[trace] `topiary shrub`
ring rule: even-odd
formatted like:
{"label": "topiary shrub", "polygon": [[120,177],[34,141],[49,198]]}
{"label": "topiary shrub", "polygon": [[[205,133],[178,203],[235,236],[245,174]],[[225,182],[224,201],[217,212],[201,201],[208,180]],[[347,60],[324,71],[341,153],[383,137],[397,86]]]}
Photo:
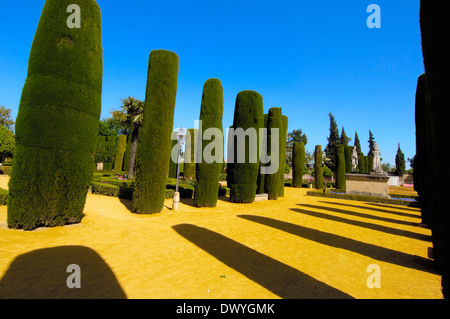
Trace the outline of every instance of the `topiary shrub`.
{"label": "topiary shrub", "polygon": [[[233,137],[235,141],[234,146],[234,158],[232,183],[230,186],[230,201],[240,203],[249,203],[253,202],[256,194],[256,185],[260,161],[259,156],[259,147],[258,143],[259,139],[259,128],[263,127],[264,122],[263,103],[262,97],[258,92],[247,90],[239,92],[236,99],[233,126],[234,130],[241,128],[245,131],[250,128],[256,129],[256,146],[250,143],[249,138],[245,138],[245,145],[240,145],[236,142],[237,138]],[[238,163],[237,159],[238,151],[245,155],[245,159],[244,163]],[[256,159],[253,163],[250,161],[251,155],[255,155]],[[256,148],[256,154],[252,153]],[[242,148],[238,150],[239,146]]]}
{"label": "topiary shrub", "polygon": [[288,117],[284,115],[282,115],[282,129],[280,129],[280,157],[279,176],[280,180],[279,185],[279,190],[278,197],[284,197],[285,177],[286,154],[286,150],[288,125]]}
{"label": "topiary shrub", "polygon": [[163,50],[155,50],[150,53],[144,116],[143,124],[139,136],[139,145],[137,153],[133,199],[133,212],[143,214],[159,213],[163,208],[165,196],[165,188],[169,167],[169,159],[171,155],[171,136],[173,129],[173,121],[177,87],[179,58],[175,53]]}
{"label": "topiary shrub", "polygon": [[117,152],[115,158],[114,170],[118,171],[122,171],[123,166],[124,156],[126,148],[127,140],[127,136],[125,135],[119,135],[118,141],[117,144]]}
{"label": "topiary shrub", "polygon": [[292,164],[293,162],[292,171],[292,187],[301,188],[302,186],[302,179],[304,171],[305,163],[305,150],[304,143],[302,142],[294,142],[293,147],[293,157]]}
{"label": "topiary shrub", "polygon": [[[272,139],[273,129],[278,129],[278,134],[282,135],[282,119],[281,108],[274,107],[269,109],[268,113],[267,128],[267,154],[273,158],[277,154],[272,154],[275,150],[271,151],[273,147],[271,143]],[[268,200],[274,200],[278,199],[280,189],[279,185],[281,181],[279,174],[280,169],[284,170],[284,166],[282,160],[281,150],[278,150],[278,154],[279,166],[277,173],[273,174],[269,174],[265,175],[265,188],[268,195]]]}
{"label": "topiary shrub", "polygon": [[[267,164],[264,164],[261,160],[260,162],[260,168],[258,172],[257,185],[257,194],[261,194],[265,193],[265,178],[266,180],[265,174],[261,174],[261,168],[265,166]],[[267,155],[267,129],[266,132],[264,136],[263,137],[263,155]],[[267,128],[268,114],[264,114],[264,123],[263,128]]]}
{"label": "topiary shrub", "polygon": [[14,169],[9,183],[8,224],[9,228],[20,228],[31,230],[41,226],[51,227],[81,222],[87,193],[93,172],[94,153],[101,109],[102,77],[103,67],[101,17],[100,9],[95,0],[82,0],[76,1],[82,11],[82,27],[69,29],[67,25],[68,14],[66,10],[73,0],[46,0],[30,51],[27,78],[23,89],[15,127],[16,137],[15,142]]}
{"label": "topiary shrub", "polygon": [[316,145],[315,150],[314,156],[315,160],[315,188],[318,189],[322,189],[323,187],[323,178],[322,159],[323,159],[322,146],[320,145]]}
{"label": "topiary shrub", "polygon": [[219,162],[215,161],[211,163],[206,162],[204,157],[201,162],[196,163],[196,178],[194,198],[194,204],[198,207],[215,207],[217,203],[219,184],[219,179],[223,166],[223,135],[222,131],[223,101],[223,90],[221,81],[217,79],[209,79],[204,83],[200,116],[202,135],[203,137],[207,129],[212,128],[216,128],[220,130],[222,135],[207,144],[203,140],[200,151],[204,156],[204,149],[213,147],[211,154],[221,160]]}
{"label": "topiary shrub", "polygon": [[344,146],[345,155],[346,173],[351,173],[352,171],[352,167],[351,160],[353,147],[351,146]]}
{"label": "topiary shrub", "polygon": [[365,173],[364,156],[362,152],[358,153],[358,172],[362,174],[366,174]]}
{"label": "topiary shrub", "polygon": [[339,189],[345,190],[346,189],[345,168],[345,161],[344,146],[341,144],[339,144],[337,150],[337,161],[336,182],[336,188]]}

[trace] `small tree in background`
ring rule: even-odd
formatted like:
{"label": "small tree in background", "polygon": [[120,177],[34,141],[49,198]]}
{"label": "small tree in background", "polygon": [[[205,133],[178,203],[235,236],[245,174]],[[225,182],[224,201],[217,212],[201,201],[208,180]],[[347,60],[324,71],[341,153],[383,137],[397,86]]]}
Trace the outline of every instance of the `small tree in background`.
{"label": "small tree in background", "polygon": [[402,179],[406,169],[405,158],[404,153],[401,151],[400,144],[398,144],[398,148],[395,159],[395,163],[396,169],[395,173]]}
{"label": "small tree in background", "polygon": [[118,171],[122,171],[124,155],[125,153],[127,141],[127,136],[121,134],[118,139],[117,146],[117,152],[115,158],[114,170]]}
{"label": "small tree in background", "polygon": [[13,132],[14,130],[14,125],[16,123],[12,120],[11,115],[11,109],[4,107],[6,106],[1,105],[0,108],[0,127],[5,127],[9,130]]}
{"label": "small tree in background", "polygon": [[343,128],[342,126],[341,136],[340,138],[341,142],[345,147],[349,145],[349,141],[351,141],[351,138],[348,138],[345,132],[344,126]]}
{"label": "small tree in background", "polygon": [[356,146],[356,150],[358,154],[359,153],[361,152],[361,146],[359,138],[357,133],[355,130],[355,135],[354,146]]}
{"label": "small tree in background", "polygon": [[368,141],[369,145],[369,149],[368,154],[369,156],[373,156],[374,146],[375,140],[373,135],[371,131],[369,129],[369,139]]}
{"label": "small tree in background", "polygon": [[12,157],[13,155],[15,141],[14,139],[13,132],[8,129],[7,127],[1,126],[0,127],[0,163],[1,163],[8,157]]}
{"label": "small tree in background", "polygon": [[327,137],[328,143],[324,151],[328,160],[325,163],[331,170],[335,172],[337,167],[337,148],[340,143],[341,143],[340,139],[339,132],[334,116],[330,113],[329,112],[330,124],[330,129],[329,127],[330,134],[328,138]]}

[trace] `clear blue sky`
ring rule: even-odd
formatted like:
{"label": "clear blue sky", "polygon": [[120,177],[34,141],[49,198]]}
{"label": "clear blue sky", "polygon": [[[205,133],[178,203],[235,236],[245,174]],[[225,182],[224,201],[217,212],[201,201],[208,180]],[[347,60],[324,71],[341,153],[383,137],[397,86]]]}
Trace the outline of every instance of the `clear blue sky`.
{"label": "clear blue sky", "polygon": [[[283,113],[289,117],[289,130],[302,129],[308,136],[307,150],[313,150],[318,143],[325,148],[329,131],[328,112],[334,114],[340,130],[344,125],[347,135],[352,138],[357,130],[364,154],[368,151],[368,132],[370,128],[380,148],[383,161],[394,164],[398,142],[407,159],[415,154],[414,100],[417,77],[424,72],[420,43],[419,14],[419,0],[324,0],[320,1],[302,0],[289,1],[283,0],[197,1],[97,0],[102,10],[104,67],[102,109],[102,118],[108,117],[111,110],[120,108],[122,98],[131,96],[144,100],[149,52],[154,49],[166,49],[176,52],[180,59],[178,90],[175,110],[174,127],[191,128],[199,117],[203,83],[209,78],[220,78],[224,89],[224,128],[232,124],[235,98],[239,91],[249,89],[258,91],[263,97],[265,113],[271,107],[281,107]],[[21,93],[26,76],[29,51],[45,0],[0,1],[0,104],[12,109],[13,119],[17,116]],[[368,29],[366,7],[373,2],[381,7],[381,29]]]}

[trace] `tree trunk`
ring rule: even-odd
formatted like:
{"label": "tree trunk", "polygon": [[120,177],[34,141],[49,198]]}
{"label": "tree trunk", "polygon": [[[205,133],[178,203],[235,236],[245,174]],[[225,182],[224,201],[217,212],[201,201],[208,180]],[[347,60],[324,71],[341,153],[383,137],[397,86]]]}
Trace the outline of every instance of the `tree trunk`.
{"label": "tree trunk", "polygon": [[137,151],[138,137],[139,128],[138,127],[134,127],[131,133],[131,137],[130,154],[128,177],[129,180],[132,180],[133,177]]}

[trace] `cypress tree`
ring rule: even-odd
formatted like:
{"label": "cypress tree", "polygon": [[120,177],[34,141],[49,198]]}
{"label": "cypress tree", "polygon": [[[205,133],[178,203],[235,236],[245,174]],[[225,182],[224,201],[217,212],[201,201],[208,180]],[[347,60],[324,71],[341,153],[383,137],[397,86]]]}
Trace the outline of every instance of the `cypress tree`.
{"label": "cypress tree", "polygon": [[373,156],[369,156],[371,155],[367,156],[368,160],[367,174],[368,173],[370,173],[373,169]]}
{"label": "cypress tree", "polygon": [[364,154],[361,152],[362,153],[358,153],[358,172],[362,174],[364,174],[366,173],[364,163],[365,165],[364,160]]}
{"label": "cypress tree", "polygon": [[221,171],[223,167],[223,129],[222,125],[223,107],[223,90],[221,81],[218,79],[209,79],[204,83],[201,107],[200,119],[202,122],[202,137],[207,129],[216,128],[220,130],[221,136],[216,136],[214,141],[208,143],[202,142],[201,150],[204,156],[206,148],[214,147],[211,154],[216,157],[220,157],[220,162],[207,163],[203,157],[202,161],[196,164],[196,178],[194,198],[194,204],[199,207],[216,207],[219,188],[219,179]]}
{"label": "cypress tree", "polygon": [[426,185],[430,196],[427,200],[431,208],[430,213],[431,226],[433,241],[433,256],[442,276],[442,291],[445,298],[449,298],[450,294],[450,205],[446,197],[448,192],[448,172],[444,169],[448,164],[448,158],[446,148],[448,137],[448,125],[447,114],[449,79],[450,63],[446,49],[446,41],[436,36],[448,31],[447,18],[447,11],[442,2],[420,0],[420,21],[423,59],[425,68],[426,79],[425,83],[426,103],[426,115],[425,119],[426,127],[427,153],[426,160],[420,160],[421,169],[428,167],[428,177]]}
{"label": "cypress tree", "polygon": [[344,127],[342,127],[341,135],[340,139],[342,144],[346,147],[348,146],[350,140],[351,142],[351,139],[346,136],[348,135],[346,135]]}
{"label": "cypress tree", "polygon": [[279,184],[279,191],[278,196],[280,197],[284,197],[285,172],[286,158],[286,147],[287,141],[288,121],[288,117],[284,115],[282,115],[282,130],[280,130],[280,150],[281,160],[279,168],[280,183]]}
{"label": "cypress tree", "polygon": [[327,137],[328,143],[324,151],[325,151],[326,156],[330,159],[326,163],[327,166],[334,172],[336,172],[337,162],[337,147],[340,143],[339,131],[337,127],[337,124],[334,117],[331,113],[329,113],[330,123],[330,129],[329,127],[330,134],[328,138]]}
{"label": "cypress tree", "polygon": [[133,209],[134,213],[148,214],[160,212],[163,208],[165,197],[165,192],[171,152],[171,136],[173,128],[173,123],[178,77],[178,55],[172,52],[163,50],[155,50],[150,53],[143,124],[139,136],[139,145],[137,153],[133,199]]}
{"label": "cypress tree", "polygon": [[356,150],[359,154],[361,151],[361,147],[359,138],[357,133],[355,130],[355,137],[354,146],[356,146]]}
{"label": "cypress tree", "polygon": [[[272,154],[273,145],[271,143],[272,139],[273,129],[278,129],[279,136],[283,135],[282,134],[282,119],[281,108],[273,107],[268,110],[267,131],[267,154],[273,158],[276,154]],[[268,195],[268,200],[276,200],[279,195],[280,187],[279,185],[281,180],[279,177],[279,170],[275,174],[269,174],[265,175],[265,188]],[[282,163],[282,156],[280,144],[280,137],[278,142],[279,148],[278,152],[279,168],[280,169]]]}
{"label": "cypress tree", "polygon": [[294,187],[298,188],[302,187],[305,162],[305,147],[303,142],[294,142],[293,145],[293,153],[292,180],[292,187]]}
{"label": "cypress tree", "polygon": [[233,164],[234,159],[229,157],[231,153],[229,148],[231,147],[233,138],[232,131],[233,126],[231,125],[229,128],[228,132],[228,136],[227,143],[228,143],[227,148],[227,157],[226,172],[227,174],[226,179],[227,183],[227,187],[231,187],[231,186],[233,183],[232,177],[233,177]]}
{"label": "cypress tree", "polygon": [[130,155],[131,143],[131,139],[128,135],[127,139],[126,150],[125,148],[124,159],[123,170],[127,172],[129,171],[129,165]]}
{"label": "cypress tree", "polygon": [[368,174],[369,172],[369,160],[368,156],[364,156],[364,168],[365,174]]}
{"label": "cypress tree", "polygon": [[316,189],[322,189],[323,187],[323,181],[322,158],[323,160],[322,146],[320,145],[316,145],[315,150],[314,156],[315,160],[315,185]]}
{"label": "cypress tree", "polygon": [[[189,129],[186,131],[190,132],[186,135],[185,155],[184,168],[183,175],[185,179],[195,180],[196,176],[196,172],[195,153],[196,151],[194,147],[195,147],[195,140],[198,136],[198,129]],[[190,156],[189,161],[185,159],[190,153]],[[188,149],[190,149],[190,152],[187,152]]]}
{"label": "cypress tree", "polygon": [[[261,167],[263,167],[267,164],[264,164],[261,160],[260,165],[260,169],[258,173],[257,186],[257,194],[263,194],[265,191],[265,178],[266,180],[265,174],[261,174]],[[265,136],[263,136],[263,155],[267,155],[267,130]],[[264,114],[264,125],[263,127],[267,129],[267,126],[268,114]]]}
{"label": "cypress tree", "polygon": [[[245,139],[246,141],[245,145],[238,145],[235,141],[234,148],[234,156],[235,158],[233,168],[233,183],[230,188],[230,198],[231,202],[249,203],[253,202],[256,194],[256,185],[260,161],[259,156],[259,128],[263,127],[264,121],[263,102],[262,97],[258,92],[247,90],[239,92],[236,99],[233,126],[234,130],[241,128],[245,131],[250,128],[255,129],[256,139],[256,145],[251,144],[248,138]],[[237,163],[237,157],[238,151],[245,155],[245,163]],[[256,157],[254,162],[249,161]],[[256,147],[256,154],[253,153]]]}
{"label": "cypress tree", "polygon": [[118,141],[117,144],[117,152],[115,157],[115,161],[114,168],[116,171],[122,171],[124,156],[126,148],[127,138],[127,136],[125,135],[119,135]]}
{"label": "cypress tree", "polygon": [[8,227],[31,230],[41,226],[51,227],[81,222],[87,193],[93,173],[94,153],[101,109],[102,75],[103,70],[102,49],[101,14],[100,9],[95,0],[78,0],[78,5],[82,11],[81,18],[81,28],[69,28],[67,22],[69,15],[66,8],[74,2],[70,0],[46,0],[30,51],[27,79],[23,88],[15,129],[16,133],[14,160],[14,167],[9,185],[8,220]]}
{"label": "cypress tree", "polygon": [[369,150],[368,154],[369,156],[373,156],[374,145],[375,141],[374,137],[371,131],[369,129],[369,141],[368,139],[369,146]]}
{"label": "cypress tree", "polygon": [[345,168],[345,161],[344,146],[341,144],[339,144],[337,150],[337,163],[336,184],[336,188],[345,190],[346,189]]}
{"label": "cypress tree", "polygon": [[400,144],[398,144],[398,148],[395,159],[396,170],[396,174],[402,179],[405,172],[405,157],[403,152],[401,151]]}
{"label": "cypress tree", "polygon": [[345,155],[346,169],[346,173],[351,173],[352,171],[351,159],[352,155],[353,148],[354,147],[346,145],[348,146],[344,146]]}

